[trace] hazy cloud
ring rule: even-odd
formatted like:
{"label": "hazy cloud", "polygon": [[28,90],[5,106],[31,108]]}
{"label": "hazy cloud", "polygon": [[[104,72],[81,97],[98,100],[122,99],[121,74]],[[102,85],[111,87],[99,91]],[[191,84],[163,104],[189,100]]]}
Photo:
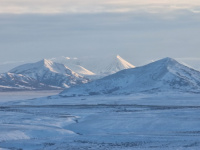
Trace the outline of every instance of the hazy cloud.
{"label": "hazy cloud", "polygon": [[154,0],[152,1],[142,0],[108,0],[56,0],[58,1],[52,0],[0,0],[0,13],[15,13],[19,14],[26,13],[46,13],[50,14],[59,13],[83,13],[114,12],[127,12],[142,11],[154,13],[161,12],[165,12],[177,10],[184,9],[196,12],[196,13],[200,11],[199,7],[200,5],[200,1],[198,0],[189,0],[191,1],[185,0]]}

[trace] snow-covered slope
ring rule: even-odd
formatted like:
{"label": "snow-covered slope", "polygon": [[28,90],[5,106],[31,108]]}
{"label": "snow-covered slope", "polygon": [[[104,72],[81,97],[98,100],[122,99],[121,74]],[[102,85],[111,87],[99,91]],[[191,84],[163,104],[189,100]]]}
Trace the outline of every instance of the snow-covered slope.
{"label": "snow-covered slope", "polygon": [[61,94],[63,96],[70,96],[87,95],[110,94],[128,94],[138,92],[149,92],[168,91],[173,90],[173,91],[196,92],[200,92],[200,72],[188,67],[183,65],[179,63],[175,60],[171,58],[166,58],[161,60],[154,62],[144,66],[131,69],[124,70],[117,73],[95,81],[89,83],[84,85],[78,86],[68,89],[64,90]]}
{"label": "snow-covered slope", "polygon": [[128,62],[118,55],[114,57],[111,57],[107,56],[109,57],[99,58],[95,58],[95,60],[91,59],[90,61],[82,60],[81,63],[82,65],[93,72],[98,75],[102,75],[104,76],[116,73],[116,72],[126,69],[134,68],[136,66],[134,66]]}
{"label": "snow-covered slope", "polygon": [[51,61],[63,64],[75,72],[79,74],[84,76],[88,76],[95,75],[94,73],[88,70],[82,66],[80,64],[79,60],[75,58],[71,58],[62,56],[63,57],[53,58],[52,57]]}
{"label": "snow-covered slope", "polygon": [[37,89],[37,90],[41,89],[46,90],[52,89],[56,89],[56,88],[43,84],[34,79],[30,77],[25,76],[20,74],[6,73],[2,73],[4,74],[0,74],[0,91],[4,91],[19,90],[33,90]]}
{"label": "snow-covered slope", "polygon": [[97,73],[98,71],[98,74],[112,74],[125,69],[135,68],[135,66],[134,66],[128,62],[118,55],[114,58],[113,58],[111,62],[106,64],[105,63],[101,66],[102,68],[96,70]]}
{"label": "snow-covered slope", "polygon": [[190,66],[193,68],[194,68],[199,71],[200,71],[200,58],[177,58],[178,61],[183,62],[184,62],[185,65]]}
{"label": "snow-covered slope", "polygon": [[74,85],[78,84],[87,83],[88,81],[88,80],[74,72],[62,64],[56,63],[46,59],[43,60],[36,63],[33,63],[22,65],[13,69],[10,71],[11,73],[20,74],[30,77],[37,80],[37,81],[45,84],[48,85],[59,87],[67,88]]}

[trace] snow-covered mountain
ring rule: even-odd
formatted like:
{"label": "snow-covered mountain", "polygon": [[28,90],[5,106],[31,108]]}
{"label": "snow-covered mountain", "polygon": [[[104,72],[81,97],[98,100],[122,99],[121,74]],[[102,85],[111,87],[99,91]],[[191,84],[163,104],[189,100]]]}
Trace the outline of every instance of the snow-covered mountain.
{"label": "snow-covered mountain", "polygon": [[196,92],[200,92],[200,72],[188,67],[181,64],[175,60],[171,58],[165,58],[144,66],[131,69],[124,70],[112,75],[103,78],[89,83],[64,90],[60,95],[65,96],[91,95],[106,94],[127,94],[139,92],[148,92],[169,91],[173,91]]}
{"label": "snow-covered mountain", "polygon": [[41,83],[34,79],[30,77],[25,76],[20,74],[6,73],[2,73],[4,74],[0,74],[0,91],[23,90],[33,90],[37,89],[38,90],[42,89],[44,90],[57,89],[57,88],[46,85]]}
{"label": "snow-covered mountain", "polygon": [[66,88],[73,86],[77,84],[87,83],[88,81],[89,80],[79,75],[68,68],[65,65],[53,62],[49,60],[45,59],[44,60],[34,63],[25,64],[10,70],[11,73],[20,74],[30,77],[36,80],[41,83],[52,86]]}
{"label": "snow-covered mountain", "polygon": [[83,76],[88,76],[95,75],[95,74],[82,66],[81,65],[78,59],[76,58],[72,58],[61,56],[63,57],[54,58],[50,59],[51,61],[63,64],[75,72]]}
{"label": "snow-covered mountain", "polygon": [[80,60],[81,65],[95,73],[97,75],[105,76],[116,73],[117,72],[126,69],[134,68],[136,66],[134,66],[128,62],[118,55],[113,57],[108,56],[96,58],[92,58],[88,60],[84,59]]}
{"label": "snow-covered mountain", "polygon": [[[94,80],[102,77],[116,72],[120,70],[134,67],[129,63],[124,60],[119,56],[115,57],[117,58],[111,59],[106,59],[110,61],[99,61],[99,59],[93,59],[87,60],[74,58],[64,57],[54,58],[50,60],[45,59],[41,61],[34,63],[30,63],[18,66],[8,72],[9,73],[2,74],[2,78],[0,78],[0,83],[1,89],[15,89],[19,90],[24,89],[49,89],[68,88],[75,85],[80,84],[86,83],[90,80]],[[82,66],[82,64],[86,64],[95,70],[98,73],[96,74]],[[7,74],[7,78],[3,77]],[[12,75],[12,79],[8,77]]]}
{"label": "snow-covered mountain", "polygon": [[128,62],[118,55],[116,56],[112,56],[98,57],[78,58],[61,57],[55,58],[50,59],[55,62],[61,63],[67,66],[72,70],[77,73],[90,78],[93,78],[92,76],[97,76],[95,77],[94,78],[99,78],[104,77],[108,75],[113,74],[119,71],[126,69],[134,68],[136,66],[134,66]]}

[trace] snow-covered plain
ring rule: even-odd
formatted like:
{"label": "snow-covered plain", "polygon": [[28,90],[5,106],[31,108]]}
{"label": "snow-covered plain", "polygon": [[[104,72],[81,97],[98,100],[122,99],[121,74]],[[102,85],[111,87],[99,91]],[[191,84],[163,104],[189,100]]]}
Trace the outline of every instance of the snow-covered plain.
{"label": "snow-covered plain", "polygon": [[108,96],[99,96],[69,97],[51,96],[27,100],[4,102],[0,103],[0,149],[31,149],[42,149],[55,150],[53,149],[66,150],[90,149],[99,150],[114,150],[151,149],[200,149],[200,94],[178,93],[166,93],[150,94],[144,93],[128,95]]}

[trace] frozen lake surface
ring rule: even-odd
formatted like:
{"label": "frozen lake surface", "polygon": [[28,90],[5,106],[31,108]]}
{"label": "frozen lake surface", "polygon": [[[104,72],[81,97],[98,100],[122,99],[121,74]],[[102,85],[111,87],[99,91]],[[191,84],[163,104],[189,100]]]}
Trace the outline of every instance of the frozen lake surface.
{"label": "frozen lake surface", "polygon": [[54,96],[29,100],[12,101],[8,102],[2,102],[0,108],[0,148],[16,150],[20,149],[29,150],[36,150],[40,149],[53,150],[57,149],[62,150],[118,150],[147,149],[154,149],[158,150],[163,149],[177,149],[179,150],[192,149],[200,150],[200,94],[168,93],[161,94],[138,94],[123,96],[102,96],[80,97],[74,97],[74,98]]}

